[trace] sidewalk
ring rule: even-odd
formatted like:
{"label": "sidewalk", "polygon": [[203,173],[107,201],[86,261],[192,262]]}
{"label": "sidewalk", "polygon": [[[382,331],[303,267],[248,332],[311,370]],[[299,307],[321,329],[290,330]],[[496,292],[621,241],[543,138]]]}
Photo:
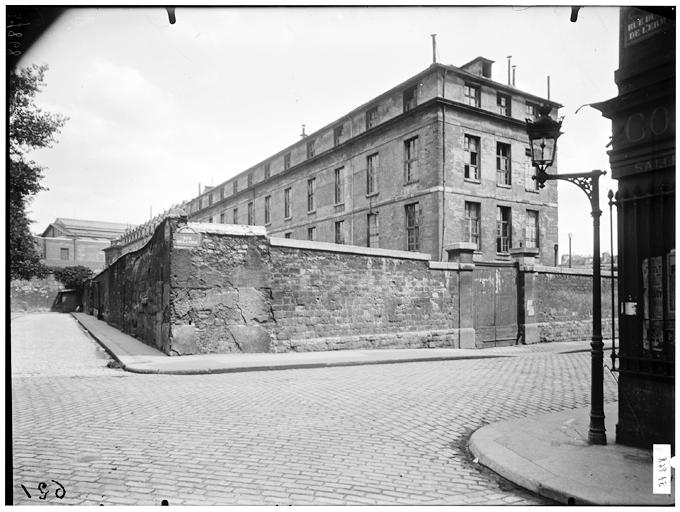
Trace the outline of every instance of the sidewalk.
{"label": "sidewalk", "polygon": [[139,373],[182,374],[201,374],[290,369],[432,361],[510,357],[537,351],[565,352],[590,351],[589,341],[585,341],[491,348],[482,350],[445,348],[427,349],[389,349],[270,353],[242,353],[169,356],[124,333],[93,316],[82,313],[71,313],[75,318],[106,350],[127,371]]}
{"label": "sidewalk", "polygon": [[673,505],[674,496],[652,494],[652,460],[650,451],[615,444],[615,428],[618,418],[618,403],[605,404],[605,425],[607,432],[607,446],[588,445],[589,408],[576,409],[491,424],[476,431],[470,439],[469,448],[480,463],[514,483],[538,494],[564,504],[589,505]]}

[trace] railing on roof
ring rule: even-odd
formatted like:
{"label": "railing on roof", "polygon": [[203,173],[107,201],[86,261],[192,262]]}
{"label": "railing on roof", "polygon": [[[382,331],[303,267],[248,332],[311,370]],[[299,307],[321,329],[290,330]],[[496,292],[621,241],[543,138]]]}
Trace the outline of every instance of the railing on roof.
{"label": "railing on roof", "polygon": [[184,210],[188,205],[188,201],[183,201],[182,203],[174,205],[163,212],[157,215],[148,221],[140,225],[128,228],[119,238],[111,241],[111,247],[117,247],[121,249],[120,256],[138,249],[142,247],[150,240],[159,224],[171,213],[178,210]]}

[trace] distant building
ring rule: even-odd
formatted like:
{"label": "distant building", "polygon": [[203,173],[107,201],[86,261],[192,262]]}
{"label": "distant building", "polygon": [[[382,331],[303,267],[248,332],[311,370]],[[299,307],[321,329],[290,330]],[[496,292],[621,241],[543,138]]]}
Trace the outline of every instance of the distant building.
{"label": "distant building", "polygon": [[460,67],[436,64],[326,126],[310,134],[262,162],[215,187],[206,188],[188,204],[189,221],[264,225],[270,235],[284,237],[429,253],[434,261],[446,259],[445,247],[458,241],[476,244],[475,260],[509,260],[511,247],[538,248],[538,262],[553,266],[558,235],[557,184],[549,181],[543,190],[536,187],[524,119],[536,116],[538,104],[550,105],[554,117],[562,105],[491,80],[492,61],[481,56]]}
{"label": "distant building", "polygon": [[105,260],[103,249],[110,247],[110,241],[120,236],[131,225],[127,224],[76,219],[57,218],[38,236],[34,236],[43,263],[48,266],[57,267],[80,265],[86,266],[95,271],[103,269]]}

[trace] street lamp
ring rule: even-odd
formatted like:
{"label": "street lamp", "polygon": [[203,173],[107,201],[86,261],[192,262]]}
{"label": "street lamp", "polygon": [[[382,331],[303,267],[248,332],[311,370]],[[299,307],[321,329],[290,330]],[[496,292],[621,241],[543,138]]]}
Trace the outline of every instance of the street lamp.
{"label": "street lamp", "polygon": [[603,347],[601,325],[600,221],[601,211],[599,207],[599,177],[607,173],[600,170],[594,170],[590,172],[562,174],[550,174],[546,171],[554,162],[562,120],[555,120],[550,117],[551,106],[542,104],[539,108],[539,118],[534,121],[526,118],[526,129],[529,137],[532,156],[532,164],[536,170],[536,175],[531,178],[538,182],[540,188],[544,188],[546,180],[564,180],[573,183],[583,190],[590,202],[593,221],[593,318],[591,346],[591,364],[592,370],[590,423],[588,437],[589,443],[602,445],[606,444],[606,437],[603,398]]}

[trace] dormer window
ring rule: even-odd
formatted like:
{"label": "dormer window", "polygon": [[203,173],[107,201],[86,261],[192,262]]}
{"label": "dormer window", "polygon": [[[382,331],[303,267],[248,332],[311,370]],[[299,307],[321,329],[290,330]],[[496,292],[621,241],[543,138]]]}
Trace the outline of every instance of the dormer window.
{"label": "dormer window", "polygon": [[470,84],[465,84],[464,89],[464,101],[469,105],[477,108],[481,108],[481,102],[480,87],[476,85]]}
{"label": "dormer window", "polygon": [[373,107],[366,112],[366,131],[374,127],[378,124],[378,112],[377,107]]}
{"label": "dormer window", "polygon": [[406,112],[410,110],[414,109],[417,103],[417,89],[418,89],[417,85],[411,87],[405,91],[404,90],[403,97],[403,111]]}
{"label": "dormer window", "polygon": [[497,93],[497,100],[498,112],[502,115],[507,116],[511,116],[511,97],[508,95],[500,93]]}

